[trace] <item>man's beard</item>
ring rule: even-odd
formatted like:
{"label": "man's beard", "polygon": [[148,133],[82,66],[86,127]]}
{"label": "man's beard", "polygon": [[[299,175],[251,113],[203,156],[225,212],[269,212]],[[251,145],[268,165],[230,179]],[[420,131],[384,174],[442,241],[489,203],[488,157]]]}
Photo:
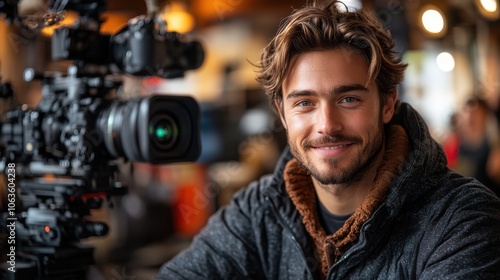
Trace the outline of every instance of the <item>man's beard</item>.
{"label": "man's beard", "polygon": [[313,177],[322,184],[326,185],[331,184],[339,184],[346,185],[360,180],[373,165],[377,156],[383,147],[384,135],[384,127],[381,119],[379,117],[378,128],[375,135],[370,138],[370,142],[365,146],[363,150],[357,152],[347,167],[339,168],[338,165],[339,161],[345,161],[349,159],[332,158],[326,159],[327,166],[330,166],[330,172],[321,172],[309,157],[306,152],[312,145],[343,142],[350,142],[358,145],[362,142],[360,138],[347,136],[340,133],[304,142],[302,146],[304,153],[299,153],[298,149],[289,141],[291,152],[296,159],[310,174]]}

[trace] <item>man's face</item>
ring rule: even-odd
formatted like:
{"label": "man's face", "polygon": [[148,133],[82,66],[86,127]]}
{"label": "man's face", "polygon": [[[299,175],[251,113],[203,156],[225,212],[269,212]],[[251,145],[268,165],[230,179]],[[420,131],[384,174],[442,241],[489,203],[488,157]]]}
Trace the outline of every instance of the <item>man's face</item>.
{"label": "man's face", "polygon": [[310,171],[311,175],[323,184],[347,184],[358,180],[369,170],[374,167],[375,160],[381,160],[378,156],[382,150],[384,137],[383,124],[389,122],[393,115],[397,93],[393,93],[382,108],[378,91],[374,81],[369,81],[368,64],[361,54],[342,48],[330,50],[310,52],[293,57],[291,67],[283,86],[283,107],[276,104],[287,132],[288,140],[292,153],[297,160]]}

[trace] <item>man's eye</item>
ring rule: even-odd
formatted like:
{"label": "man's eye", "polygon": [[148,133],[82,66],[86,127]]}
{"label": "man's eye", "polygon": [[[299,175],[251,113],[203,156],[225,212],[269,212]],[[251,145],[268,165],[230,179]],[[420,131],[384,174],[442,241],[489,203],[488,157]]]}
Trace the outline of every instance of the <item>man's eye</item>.
{"label": "man's eye", "polygon": [[345,97],[344,99],[343,97],[343,102],[348,103],[352,103],[358,101],[358,99],[353,97]]}
{"label": "man's eye", "polygon": [[300,101],[296,103],[296,107],[304,107],[311,106],[312,104],[312,102],[308,101]]}

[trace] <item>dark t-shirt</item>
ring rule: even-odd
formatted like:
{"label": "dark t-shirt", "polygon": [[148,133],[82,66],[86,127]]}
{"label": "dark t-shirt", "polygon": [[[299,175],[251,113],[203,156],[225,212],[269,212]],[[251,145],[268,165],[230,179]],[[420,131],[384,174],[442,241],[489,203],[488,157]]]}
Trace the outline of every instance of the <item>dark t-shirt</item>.
{"label": "dark t-shirt", "polygon": [[319,217],[320,222],[324,229],[327,235],[330,235],[334,233],[342,227],[345,222],[353,213],[348,214],[344,215],[336,215],[329,212],[322,203],[318,200],[317,201]]}

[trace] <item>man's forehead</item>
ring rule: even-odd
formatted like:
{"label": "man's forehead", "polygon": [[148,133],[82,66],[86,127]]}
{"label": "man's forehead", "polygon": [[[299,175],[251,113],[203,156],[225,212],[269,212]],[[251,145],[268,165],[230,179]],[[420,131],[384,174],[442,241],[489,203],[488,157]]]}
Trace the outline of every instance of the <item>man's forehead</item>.
{"label": "man's forehead", "polygon": [[294,89],[290,88],[299,85],[313,85],[318,82],[324,82],[324,79],[328,79],[329,81],[347,85],[360,84],[368,87],[369,81],[369,68],[366,59],[362,56],[360,52],[356,52],[343,48],[337,48],[333,49],[313,51],[295,55],[291,59],[282,84],[282,89],[284,94]]}

